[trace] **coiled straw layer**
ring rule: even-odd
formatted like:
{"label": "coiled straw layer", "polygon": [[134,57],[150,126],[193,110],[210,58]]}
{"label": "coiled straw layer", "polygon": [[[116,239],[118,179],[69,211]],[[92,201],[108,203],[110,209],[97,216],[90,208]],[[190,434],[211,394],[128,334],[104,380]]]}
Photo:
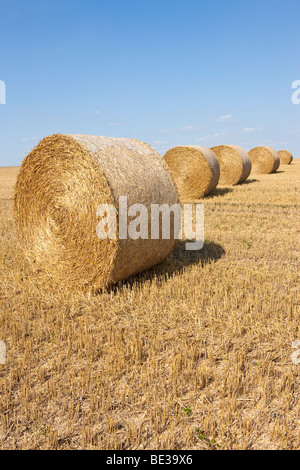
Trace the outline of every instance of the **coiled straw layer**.
{"label": "coiled straw layer", "polygon": [[43,139],[23,161],[16,184],[14,206],[16,229],[25,254],[32,264],[47,273],[49,277],[70,288],[95,289],[108,286],[162,262],[170,255],[175,244],[174,233],[168,241],[161,238],[157,240],[131,239],[118,239],[119,227],[117,219],[117,239],[99,239],[96,232],[98,221],[97,210],[100,204],[112,204],[118,210],[120,196],[127,196],[128,207],[135,203],[144,204],[147,208],[151,220],[151,203],[172,205],[179,203],[178,195],[170,174],[161,157],[148,145],[132,139],[122,139],[80,135],[53,135]]}
{"label": "coiled straw layer", "polygon": [[220,176],[219,185],[235,185],[241,183],[247,179],[251,172],[252,167],[251,162],[247,153],[243,148],[236,145],[223,145],[219,146],[216,146],[211,149],[216,155],[218,159],[220,167]]}
{"label": "coiled straw layer", "polygon": [[164,159],[171,171],[173,179],[177,187],[181,200],[185,201],[198,199],[213,192],[218,183],[220,175],[220,170],[218,161],[214,153],[208,148],[200,146],[179,146],[168,150],[164,156]]}
{"label": "coiled straw layer", "polygon": [[293,160],[293,156],[291,152],[287,150],[281,150],[277,152],[280,160],[281,165],[282,164],[287,165],[291,164]]}
{"label": "coiled straw layer", "polygon": [[280,165],[280,160],[278,154],[275,149],[269,146],[260,146],[253,149],[249,151],[249,156],[252,163],[253,173],[260,174],[269,174],[273,173],[277,171]]}

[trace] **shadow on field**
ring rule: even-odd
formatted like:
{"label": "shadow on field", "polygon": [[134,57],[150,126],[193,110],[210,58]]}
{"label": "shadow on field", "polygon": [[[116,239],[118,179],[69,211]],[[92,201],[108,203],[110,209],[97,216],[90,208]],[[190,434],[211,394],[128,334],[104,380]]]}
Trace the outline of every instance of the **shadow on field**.
{"label": "shadow on field", "polygon": [[259,181],[256,179],[249,179],[245,180],[245,181],[241,183],[241,185],[245,185],[253,183]]}
{"label": "shadow on field", "polygon": [[177,260],[183,262],[187,266],[196,264],[200,264],[203,266],[208,263],[217,261],[226,253],[222,246],[213,242],[206,242],[201,250],[193,251],[186,251],[186,243],[189,241],[180,241],[177,245],[173,251],[171,258],[173,260]]}
{"label": "shadow on field", "polygon": [[196,251],[187,251],[185,247],[186,241],[180,241],[173,251],[171,256],[164,262],[154,267],[117,284],[109,289],[110,292],[117,292],[119,288],[126,287],[132,287],[137,284],[143,284],[143,283],[153,279],[163,282],[172,276],[183,272],[187,266],[198,265],[202,267],[209,263],[215,263],[226,253],[222,246],[213,242],[205,243],[203,249]]}
{"label": "shadow on field", "polygon": [[226,187],[222,188],[217,188],[209,195],[205,196],[205,199],[210,199],[217,196],[224,196],[226,194],[234,191],[234,189],[230,187]]}

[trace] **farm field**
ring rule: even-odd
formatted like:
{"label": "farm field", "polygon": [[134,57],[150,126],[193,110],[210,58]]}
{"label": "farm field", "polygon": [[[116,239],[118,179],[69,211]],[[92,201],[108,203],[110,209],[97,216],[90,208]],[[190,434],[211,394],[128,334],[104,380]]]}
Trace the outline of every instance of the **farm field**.
{"label": "farm field", "polygon": [[132,278],[105,292],[94,295],[70,292],[50,285],[44,275],[32,275],[17,244],[13,221],[13,190],[18,168],[0,168],[0,339],[6,343],[7,362],[0,366],[0,449],[170,449],[174,450],[249,449],[300,449],[300,365],[292,363],[293,342],[300,339],[300,232],[299,217],[300,159],[289,165],[282,165],[277,173],[269,175],[252,175],[240,186],[216,188],[214,194],[201,200],[205,206],[205,246],[200,252],[185,252],[184,243],[180,242],[169,259],[161,265]]}

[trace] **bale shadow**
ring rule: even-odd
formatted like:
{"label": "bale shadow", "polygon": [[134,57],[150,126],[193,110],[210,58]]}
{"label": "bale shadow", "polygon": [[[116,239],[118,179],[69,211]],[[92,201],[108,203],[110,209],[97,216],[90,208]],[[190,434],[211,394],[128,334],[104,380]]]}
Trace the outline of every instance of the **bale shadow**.
{"label": "bale shadow", "polygon": [[210,262],[215,262],[219,260],[225,253],[224,248],[220,245],[210,241],[206,242],[201,250],[189,251],[186,250],[186,243],[190,242],[188,240],[184,241],[179,241],[177,245],[174,249],[171,258],[183,262],[187,265],[201,264],[202,268],[206,264]]}
{"label": "bale shadow", "polygon": [[209,199],[220,196],[223,196],[234,191],[234,188],[232,187],[225,187],[223,188],[216,188],[211,194],[206,196],[205,199]]}
{"label": "bale shadow", "polygon": [[131,288],[137,285],[141,285],[154,279],[161,283],[165,282],[174,275],[182,273],[188,266],[197,265],[202,267],[210,263],[214,263],[224,256],[225,252],[224,248],[220,245],[213,242],[206,242],[201,250],[193,251],[187,251],[185,245],[188,240],[186,241],[180,241],[174,249],[171,256],[166,261],[147,270],[133,276],[111,287],[106,291],[117,293],[120,288]]}
{"label": "bale shadow", "polygon": [[258,181],[257,179],[249,179],[245,180],[245,181],[241,183],[241,185],[245,185],[250,184],[255,182],[259,182]]}

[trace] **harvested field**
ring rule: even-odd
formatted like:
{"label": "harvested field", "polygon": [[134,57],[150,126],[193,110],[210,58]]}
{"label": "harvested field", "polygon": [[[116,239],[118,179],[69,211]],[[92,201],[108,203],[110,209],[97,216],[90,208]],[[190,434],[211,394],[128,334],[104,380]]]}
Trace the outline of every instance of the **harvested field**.
{"label": "harvested field", "polygon": [[98,295],[70,292],[65,288],[51,290],[41,272],[32,274],[18,247],[13,221],[13,186],[18,169],[0,169],[0,340],[6,341],[7,363],[0,366],[0,449],[7,449],[268,449],[300,449],[300,365],[292,362],[293,342],[300,339],[299,315],[300,311],[299,274],[300,261],[299,204],[300,160],[294,160],[283,172],[252,176],[240,186],[217,188],[214,194],[201,200],[205,206],[205,247],[199,252],[186,252],[181,242],[167,261]]}
{"label": "harvested field", "polygon": [[0,189],[1,199],[10,199],[13,197],[14,191],[14,187],[18,173],[19,173],[19,167],[0,167]]}

